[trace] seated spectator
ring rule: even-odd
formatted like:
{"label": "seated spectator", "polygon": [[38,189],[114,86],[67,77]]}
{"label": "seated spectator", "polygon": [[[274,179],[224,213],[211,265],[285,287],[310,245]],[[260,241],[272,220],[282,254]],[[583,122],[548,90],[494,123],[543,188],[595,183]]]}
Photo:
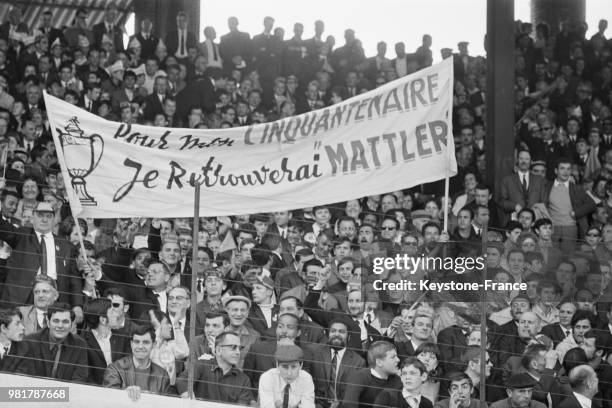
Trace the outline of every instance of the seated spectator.
{"label": "seated spectator", "polygon": [[[224,332],[217,335],[214,342],[214,355],[213,359],[204,360],[200,359],[196,363],[194,371],[194,393],[196,398],[212,401],[246,405],[251,405],[255,402],[252,394],[250,379],[237,367],[240,357],[241,344],[239,336],[230,332]],[[187,385],[188,373],[186,369],[177,379],[177,389],[182,398],[188,398]]]}
{"label": "seated spectator", "polygon": [[159,394],[165,394],[169,393],[170,382],[168,374],[165,369],[152,362],[151,355],[155,339],[155,333],[152,327],[146,326],[135,330],[131,339],[131,346],[132,354],[124,357],[116,361],[109,365],[104,374],[103,386],[112,388],[126,389],[128,395],[132,401],[136,401],[140,399],[141,390]]}
{"label": "seated spectator", "polygon": [[410,357],[403,361],[400,368],[399,373],[403,386],[402,390],[384,390],[376,397],[375,404],[378,406],[402,406],[406,404],[411,407],[425,408],[429,408],[433,407],[433,403],[428,399],[422,395],[422,388],[427,378],[428,373],[425,365],[418,358]]}
{"label": "seated spectator", "polygon": [[25,329],[19,310],[13,308],[11,309],[0,309],[0,372],[6,372],[13,373],[20,360],[17,357],[17,349],[24,338]]}
{"label": "seated spectator", "polygon": [[150,310],[149,313],[152,327],[155,329],[156,338],[151,353],[150,360],[167,371],[171,385],[175,385],[177,374],[177,367],[182,366],[182,360],[188,356],[189,352],[189,347],[184,334],[181,330],[174,329],[170,318],[158,310]]}
{"label": "seated spectator", "polygon": [[25,337],[23,342],[20,346],[18,355],[20,361],[14,373],[35,376],[42,376],[67,381],[72,381],[85,383],[88,379],[88,368],[87,345],[83,339],[71,333],[76,317],[75,313],[66,303],[56,303],[48,308],[47,315],[48,327]]}
{"label": "seated spectator", "polygon": [[57,290],[55,281],[50,277],[42,275],[38,275],[35,280],[32,291],[33,297],[33,305],[27,306],[20,306],[19,309],[22,315],[25,328],[25,336],[34,333],[48,326],[47,317],[47,312],[49,307],[56,302],[59,296]]}
{"label": "seated spectator", "polygon": [[262,374],[259,383],[259,406],[262,408],[274,408],[278,406],[293,408],[301,407],[306,408],[314,408],[315,395],[314,384],[311,375],[302,369],[304,354],[301,348],[295,345],[289,344],[287,345],[279,345],[275,352],[274,357],[277,367],[268,370]]}
{"label": "seated spectator", "polygon": [[536,382],[528,373],[522,373],[511,376],[506,383],[506,391],[509,398],[492,403],[491,408],[507,408],[514,407],[537,408],[546,408],[546,405],[536,401],[532,401],[532,392]]}
{"label": "seated spectator", "polygon": [[437,402],[434,406],[434,408],[449,408],[453,407],[460,408],[487,408],[487,403],[481,404],[481,402],[471,397],[473,390],[473,386],[471,378],[467,374],[459,372],[453,372],[448,375],[449,388],[448,393],[449,391],[450,398]]}
{"label": "seated spectator", "polygon": [[572,369],[569,374],[569,380],[572,390],[572,395],[568,396],[564,401],[559,404],[559,408],[571,408],[591,405],[594,397],[597,393],[599,389],[599,383],[597,375],[593,368],[587,365],[581,365]]}

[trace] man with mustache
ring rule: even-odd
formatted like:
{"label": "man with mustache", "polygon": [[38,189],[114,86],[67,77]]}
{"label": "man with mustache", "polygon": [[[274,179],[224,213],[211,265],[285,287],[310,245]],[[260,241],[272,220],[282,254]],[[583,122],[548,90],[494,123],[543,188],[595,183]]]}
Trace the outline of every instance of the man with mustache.
{"label": "man with mustache", "polygon": [[331,321],[329,327],[329,339],[326,344],[318,344],[313,347],[313,360],[310,372],[313,378],[315,385],[315,404],[324,408],[336,408],[343,399],[349,373],[355,369],[365,368],[365,360],[354,351],[347,349],[348,338],[349,334],[349,324],[341,316]]}
{"label": "man with mustache", "polygon": [[296,340],[301,334],[299,317],[293,314],[286,313],[279,316],[276,329],[276,339],[272,341],[258,341],[252,345],[245,359],[243,370],[250,378],[254,388],[257,388],[261,374],[268,370],[276,367],[276,361],[274,356],[278,346],[283,345],[292,344],[300,346],[304,352],[304,370],[310,373],[310,364],[313,360],[311,357],[311,349],[306,345],[300,344]]}

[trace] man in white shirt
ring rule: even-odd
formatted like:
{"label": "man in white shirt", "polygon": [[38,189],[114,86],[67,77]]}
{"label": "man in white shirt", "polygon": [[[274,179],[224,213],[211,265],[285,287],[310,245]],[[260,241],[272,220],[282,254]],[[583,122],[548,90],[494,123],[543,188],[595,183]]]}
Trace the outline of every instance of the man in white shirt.
{"label": "man in white shirt", "polygon": [[32,291],[33,293],[33,305],[25,306],[20,306],[19,310],[22,316],[25,329],[25,335],[29,335],[47,327],[47,321],[46,316],[48,308],[51,305],[58,299],[58,294],[55,281],[47,276],[38,275],[35,280]]}
{"label": "man in white shirt", "polygon": [[190,303],[190,292],[186,287],[178,286],[171,289],[167,292],[167,310],[173,330],[175,339],[179,337],[187,337],[189,330],[188,331],[187,313]]}
{"label": "man in white shirt", "polygon": [[311,375],[302,369],[303,352],[300,347],[293,345],[279,345],[275,353],[275,359],[277,363],[277,367],[269,370],[262,374],[259,383],[259,404],[260,408],[314,408],[314,384]]}

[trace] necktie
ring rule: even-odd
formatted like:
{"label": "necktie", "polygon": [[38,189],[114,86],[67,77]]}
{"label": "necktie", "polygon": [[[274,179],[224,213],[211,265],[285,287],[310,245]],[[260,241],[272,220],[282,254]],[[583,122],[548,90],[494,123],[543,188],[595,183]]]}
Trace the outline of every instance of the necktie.
{"label": "necktie", "polygon": [[409,397],[407,400],[407,401],[411,408],[418,408],[419,405],[418,400],[416,397]]}
{"label": "necktie", "polygon": [[331,378],[333,382],[333,399],[336,400],[337,396],[337,366],[338,352],[337,350],[333,350],[333,356],[331,362]]}
{"label": "necktie", "polygon": [[61,355],[61,344],[58,343],[54,348],[55,352],[55,358],[52,370],[51,377],[55,378],[57,374],[59,362]]}
{"label": "necktie", "polygon": [[197,291],[201,293],[202,291],[202,287],[203,279],[198,279],[197,282]]}
{"label": "necktie", "polygon": [[371,326],[372,321],[372,318],[370,314],[367,314],[366,316],[366,320],[369,326],[370,324]]}
{"label": "necktie", "polygon": [[284,391],[282,408],[288,408],[289,404],[289,397],[290,385],[288,384],[284,387]]}
{"label": "necktie", "polygon": [[184,56],[186,52],[185,51],[185,46],[184,31],[181,31],[180,38],[180,52],[181,56]]}
{"label": "necktie", "polygon": [[218,59],[217,48],[216,44],[213,43],[212,45],[213,51],[213,55],[214,61],[217,61]]}
{"label": "necktie", "polygon": [[41,234],[41,243],[40,241],[41,247],[41,256],[40,265],[41,275],[47,275],[47,251],[46,247],[45,236]]}
{"label": "necktie", "polygon": [[524,191],[526,192],[528,188],[527,185],[526,175],[523,175],[522,186]]}

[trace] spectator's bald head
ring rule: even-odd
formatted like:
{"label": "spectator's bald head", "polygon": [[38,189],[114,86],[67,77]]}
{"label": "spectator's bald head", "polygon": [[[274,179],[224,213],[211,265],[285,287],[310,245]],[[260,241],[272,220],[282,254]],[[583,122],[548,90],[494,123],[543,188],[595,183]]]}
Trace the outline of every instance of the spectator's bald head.
{"label": "spectator's bald head", "polygon": [[597,375],[592,367],[588,365],[579,365],[571,370],[569,374],[569,381],[572,388],[575,392],[591,398],[598,392],[598,379]]}

